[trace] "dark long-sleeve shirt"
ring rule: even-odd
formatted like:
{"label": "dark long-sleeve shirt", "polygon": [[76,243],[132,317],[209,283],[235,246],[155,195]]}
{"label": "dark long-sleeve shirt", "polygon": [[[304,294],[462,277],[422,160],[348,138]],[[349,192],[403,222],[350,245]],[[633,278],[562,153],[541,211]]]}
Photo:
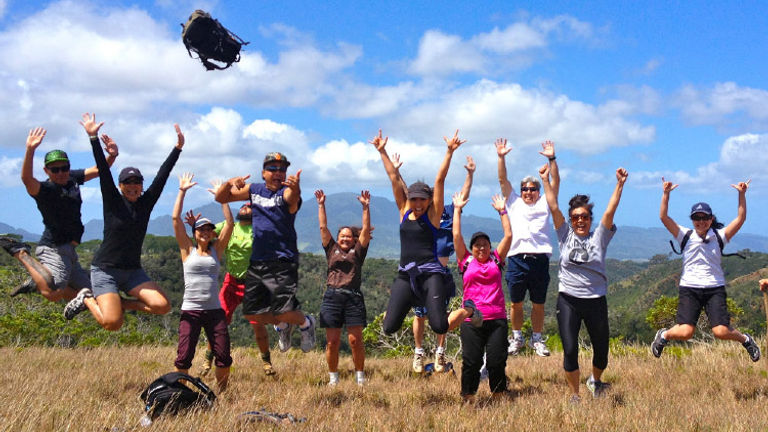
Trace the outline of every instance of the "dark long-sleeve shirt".
{"label": "dark long-sleeve shirt", "polygon": [[170,173],[179,157],[181,150],[174,147],[170,154],[160,168],[152,183],[144,192],[137,201],[132,203],[125,199],[116,186],[111,172],[97,138],[91,138],[91,144],[98,169],[103,202],[103,213],[104,221],[103,242],[93,257],[92,265],[100,267],[126,269],[137,269],[141,267],[140,255],[151,212],[161,194]]}

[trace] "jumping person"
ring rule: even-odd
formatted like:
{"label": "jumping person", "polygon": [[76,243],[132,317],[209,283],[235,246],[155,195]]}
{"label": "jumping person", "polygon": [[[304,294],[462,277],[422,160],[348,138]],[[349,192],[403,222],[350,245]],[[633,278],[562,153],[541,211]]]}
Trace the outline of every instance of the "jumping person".
{"label": "jumping person", "polygon": [[[84,229],[81,219],[81,210],[82,200],[79,186],[99,175],[97,166],[89,168],[72,170],[68,156],[63,150],[51,150],[44,156],[44,171],[49,178],[44,181],[38,181],[33,174],[33,162],[35,150],[40,146],[46,134],[46,130],[40,126],[30,131],[26,141],[26,150],[21,172],[21,179],[28,193],[35,201],[42,216],[45,228],[35,251],[36,259],[29,254],[30,246],[8,237],[0,239],[1,243],[9,253],[20,261],[30,274],[30,278],[12,291],[11,296],[38,291],[48,300],[54,302],[64,299],[70,301],[81,289],[90,287],[90,276],[80,265],[76,247],[81,241]],[[111,141],[105,148],[107,165],[111,166],[118,155],[118,146]]]}
{"label": "jumping person", "polygon": [[749,334],[742,334],[731,326],[727,305],[726,283],[721,261],[723,246],[733,238],[746,220],[746,193],[750,181],[730,185],[738,191],[738,209],[736,218],[726,226],[719,222],[707,203],[700,202],[693,205],[690,214],[693,226],[693,230],[678,224],[668,215],[668,207],[670,192],[679,186],[662,178],[663,191],[660,209],[660,220],[680,245],[683,258],[683,267],[679,284],[679,295],[676,324],[669,329],[658,330],[651,346],[652,353],[657,358],[661,356],[663,349],[670,340],[687,340],[692,338],[702,308],[706,311],[714,336],[719,339],[736,341],[741,343],[747,351],[752,361],[757,362],[761,356],[759,347]]}
{"label": "jumping person", "polygon": [[566,221],[558,205],[558,196],[550,181],[550,165],[544,165],[539,171],[558,237],[560,253],[559,268],[559,293],[557,303],[557,320],[564,353],[563,363],[566,380],[571,391],[571,402],[579,402],[579,388],[580,374],[578,360],[579,339],[578,335],[583,321],[589,335],[593,350],[592,373],[585,384],[595,398],[601,396],[610,385],[600,380],[608,363],[609,345],[609,326],[606,297],[607,283],[605,260],[607,247],[617,230],[613,221],[628,174],[624,167],[616,170],[616,184],[605,211],[597,227],[592,232],[593,214],[593,204],[586,195],[577,194],[570,199],[568,214],[570,221]]}
{"label": "jumping person", "polygon": [[[224,390],[227,386],[232,361],[226,315],[221,306],[217,293],[220,264],[219,257],[225,253],[234,225],[234,221],[228,204],[222,204],[225,223],[217,238],[215,232],[215,226],[208,218],[196,218],[193,228],[194,244],[188,237],[182,216],[183,203],[186,192],[197,184],[193,179],[193,174],[185,173],[179,177],[179,191],[172,214],[174,233],[179,247],[184,277],[184,291],[179,326],[179,339],[175,364],[176,371],[187,373],[191,366],[202,327],[212,348],[216,366],[215,376],[219,389]],[[212,192],[221,187],[221,182],[214,182]]]}
{"label": "jumping person", "polygon": [[[98,132],[104,122],[96,123],[95,114],[85,113],[81,122],[89,137],[98,170],[103,203],[104,228],[103,241],[94,255],[91,266],[91,288],[83,288],[65,307],[65,318],[70,319],[87,308],[102,327],[108,330],[118,330],[123,324],[124,310],[136,310],[154,314],[167,314],[170,310],[170,303],[160,286],[149,278],[141,267],[141,251],[151,213],[180,154],[184,143],[184,137],[178,125],[174,125],[177,136],[177,143],[163,163],[149,188],[143,189],[143,176],[136,167],[126,167],[118,174],[119,188],[115,186],[113,177],[99,144]],[[101,140],[108,146],[114,141],[104,133]],[[119,290],[136,299],[120,299]]]}
{"label": "jumping person", "polygon": [[445,156],[439,168],[433,188],[421,181],[412,184],[404,191],[398,173],[388,155],[385,148],[388,138],[383,137],[381,132],[370,141],[379,152],[386,171],[391,183],[394,197],[399,210],[401,251],[398,275],[391,287],[391,294],[383,324],[384,333],[390,334],[399,330],[410,308],[414,306],[426,306],[429,325],[436,334],[441,335],[448,331],[448,317],[446,311],[446,301],[450,295],[446,279],[451,277],[450,272],[437,258],[436,243],[438,229],[444,205],[444,183],[454,151],[465,141],[458,139],[458,129],[451,139],[444,137],[447,147]]}
{"label": "jumping person", "polygon": [[[452,232],[459,268],[463,277],[463,299],[465,305],[475,309],[474,315],[483,316],[479,326],[468,316],[461,325],[462,357],[461,393],[464,402],[473,403],[480,382],[481,368],[485,362],[488,373],[490,389],[494,397],[500,396],[507,390],[505,370],[507,357],[507,342],[508,326],[502,282],[503,258],[508,251],[513,238],[509,219],[506,215],[505,198],[497,195],[492,198],[492,206],[500,215],[504,236],[492,252],[489,236],[483,232],[473,233],[467,250],[461,231],[461,211],[468,201],[463,194],[455,194],[453,198],[454,210]],[[450,322],[454,319],[455,311],[451,315]]]}
{"label": "jumping person", "polygon": [[298,265],[299,257],[295,227],[295,217],[302,203],[300,185],[300,169],[295,175],[285,176],[290,163],[283,153],[273,152],[267,154],[263,162],[262,177],[265,183],[245,183],[250,176],[232,177],[216,194],[216,200],[221,203],[249,200],[252,212],[253,237],[251,258],[246,277],[246,286],[243,301],[244,318],[266,324],[274,324],[279,336],[279,349],[284,352],[290,349],[292,329],[299,325],[301,332],[301,349],[306,353],[315,346],[315,318],[304,314],[299,308],[300,304],[296,296],[298,285]]}
{"label": "jumping person", "polygon": [[[251,206],[247,203],[241,206],[236,217],[237,221],[234,226],[225,254],[225,259],[227,271],[219,293],[219,300],[226,316],[227,325],[231,324],[235,309],[242,303],[245,289],[245,279],[250,260],[253,239],[252,218]],[[260,354],[263,370],[266,375],[270,376],[276,373],[272,365],[268,333],[265,324],[249,319]],[[214,356],[209,339],[200,374],[205,377],[211,367]],[[226,221],[217,224],[215,230],[218,235],[225,225]],[[190,212],[186,217],[193,226],[196,219]]]}
{"label": "jumping person", "polygon": [[[513,149],[507,146],[507,139],[499,138],[495,143],[498,160],[498,178],[503,195],[507,197],[506,208],[514,236],[507,258],[506,279],[511,301],[510,314],[512,334],[509,340],[509,354],[517,355],[525,346],[525,339],[522,333],[522,327],[524,319],[523,303],[527,291],[532,305],[531,316],[532,333],[530,346],[536,354],[543,357],[551,355],[542,337],[544,321],[544,306],[550,278],[549,273],[549,259],[552,253],[552,247],[550,241],[550,211],[546,201],[540,193],[540,181],[532,176],[527,176],[521,180],[519,197],[508,180],[505,157]],[[545,141],[542,145],[543,150],[539,153],[548,159],[552,190],[556,196],[559,192],[560,179],[553,142]]]}
{"label": "jumping person", "polygon": [[362,332],[367,323],[364,299],[361,287],[362,266],[366,256],[371,236],[370,209],[370,193],[365,189],[357,198],[362,206],[362,229],[346,226],[339,228],[335,242],[327,226],[327,217],[325,207],[326,196],[322,190],[316,190],[315,195],[318,205],[318,218],[322,244],[325,251],[328,264],[327,279],[327,288],[323,296],[319,318],[320,326],[326,329],[327,340],[326,355],[330,375],[329,385],[333,386],[339,383],[338,365],[341,334],[341,327],[346,325],[355,371],[357,384],[362,386],[365,380],[364,369],[365,353]]}

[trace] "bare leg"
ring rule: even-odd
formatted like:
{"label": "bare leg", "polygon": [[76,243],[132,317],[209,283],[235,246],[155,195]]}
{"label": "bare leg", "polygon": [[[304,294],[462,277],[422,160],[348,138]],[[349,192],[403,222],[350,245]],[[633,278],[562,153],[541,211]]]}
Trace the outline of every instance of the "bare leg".
{"label": "bare leg", "polygon": [[[449,323],[448,331],[454,330],[459,327],[464,320],[472,316],[473,312],[471,309],[464,308],[460,308],[451,312],[448,319]],[[439,335],[438,335],[438,339],[441,336],[445,339],[445,335]]]}
{"label": "bare leg", "polygon": [[365,354],[365,350],[362,333],[363,327],[361,326],[351,326],[347,328],[348,335],[348,339],[352,353],[353,364],[356,371],[364,371]]}
{"label": "bare leg", "polygon": [[723,340],[733,340],[742,343],[746,342],[746,337],[741,333],[737,330],[725,325],[719,325],[712,328],[713,333],[716,338]]}
{"label": "bare leg", "polygon": [[422,348],[423,340],[424,340],[425,324],[426,317],[420,317],[416,316],[413,321],[413,333],[415,344],[415,348]]}
{"label": "bare leg", "polygon": [[677,324],[666,331],[663,337],[667,340],[687,340],[691,339],[694,333],[695,329],[694,325],[684,324]]}
{"label": "bare leg", "polygon": [[338,372],[338,367],[339,353],[341,330],[340,328],[327,328],[326,331],[327,342],[325,355],[329,370],[329,372]]}
{"label": "bare leg", "polygon": [[269,352],[269,340],[267,330],[264,324],[257,322],[252,322],[251,325],[254,331],[254,336],[259,349],[262,354]]}
{"label": "bare leg", "polygon": [[524,317],[523,305],[522,301],[517,303],[512,303],[510,310],[510,320],[512,324],[512,330],[521,330],[523,325]]}
{"label": "bare leg", "polygon": [[[532,303],[532,310],[531,315],[532,329],[533,333],[541,333],[543,329],[544,320],[545,314],[544,308],[544,304]],[[522,314],[522,306],[521,308],[521,316]],[[522,321],[521,324],[522,327]]]}
{"label": "bare leg", "polygon": [[579,388],[580,372],[578,368],[577,370],[569,372],[565,370],[565,378],[570,389],[573,395],[579,395]]}
{"label": "bare leg", "polygon": [[123,323],[123,311],[121,297],[116,293],[107,293],[99,295],[97,298],[85,298],[84,302],[96,321],[106,330],[115,331],[119,329]]}
{"label": "bare leg", "polygon": [[215,375],[219,391],[223,391],[227,389],[230,371],[230,367],[219,367],[217,366],[215,370]]}
{"label": "bare leg", "polygon": [[592,374],[593,378],[597,381],[601,381],[601,377],[604,371],[604,369],[600,369],[593,366],[592,369]]}
{"label": "bare leg", "polygon": [[163,315],[170,312],[171,307],[166,295],[158,285],[154,281],[149,281],[141,284],[130,290],[128,294],[136,298],[136,300],[127,300],[123,301],[123,308],[127,310],[135,310],[155,314]]}
{"label": "bare leg", "polygon": [[62,299],[70,300],[75,297],[77,293],[74,289],[67,287],[60,290],[55,289],[53,277],[48,269],[24,250],[22,250],[14,256],[25,268],[29,272],[30,276],[37,286],[41,294],[50,301],[56,302]]}

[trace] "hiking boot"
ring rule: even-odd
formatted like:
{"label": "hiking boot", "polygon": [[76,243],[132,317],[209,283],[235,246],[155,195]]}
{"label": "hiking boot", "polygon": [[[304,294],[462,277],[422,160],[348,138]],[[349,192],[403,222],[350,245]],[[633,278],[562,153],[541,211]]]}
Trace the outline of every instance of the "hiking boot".
{"label": "hiking boot", "polygon": [[588,389],[594,398],[599,398],[603,396],[608,388],[610,388],[610,384],[597,380],[590,376],[586,383]]}
{"label": "hiking boot", "polygon": [[34,293],[38,291],[37,286],[32,278],[27,278],[23,283],[18,286],[10,293],[10,297],[14,297],[20,294],[30,293]]}
{"label": "hiking boot", "polygon": [[483,315],[481,311],[477,308],[473,300],[468,299],[464,301],[463,306],[464,308],[468,308],[473,310],[473,314],[470,318],[471,325],[477,328],[482,327],[483,323]]}
{"label": "hiking boot", "polygon": [[436,372],[440,373],[445,371],[446,363],[447,363],[445,355],[446,354],[442,351],[437,351],[435,357],[434,368],[435,372]]}
{"label": "hiking boot", "polygon": [[757,362],[761,358],[761,354],[760,349],[752,337],[749,334],[743,333],[747,340],[742,344],[749,354],[750,357],[753,362]]}
{"label": "hiking boot", "polygon": [[550,356],[550,352],[547,347],[543,341],[536,341],[532,342],[531,347],[538,356],[545,357]]}
{"label": "hiking boot", "polygon": [[268,376],[272,376],[276,374],[276,372],[273,368],[270,360],[266,360],[262,359],[263,369],[264,373]]}
{"label": "hiking boot", "polygon": [[30,253],[31,248],[28,244],[20,242],[15,237],[7,236],[0,236],[0,247],[1,247],[12,256],[14,256],[22,250]]}
{"label": "hiking boot", "polygon": [[513,337],[509,339],[509,343],[508,354],[517,355],[521,352],[525,345],[525,339],[523,338],[518,339]]}
{"label": "hiking boot", "polygon": [[93,298],[93,294],[90,288],[82,288],[78,293],[71,301],[66,304],[64,311],[64,315],[67,320],[71,320],[72,319],[81,312],[87,308],[84,302],[85,298]]}
{"label": "hiking boot", "polygon": [[276,326],[274,328],[278,334],[278,346],[280,351],[284,352],[288,351],[291,347],[291,336],[295,326],[293,324],[289,324],[285,329],[281,329]]}
{"label": "hiking boot", "polygon": [[209,373],[211,369],[214,356],[212,350],[206,350],[203,361],[202,361],[200,366],[199,377],[205,377]]}
{"label": "hiking boot", "polygon": [[306,315],[306,317],[309,322],[309,327],[305,329],[300,329],[301,333],[301,342],[300,347],[303,352],[308,352],[315,347],[316,342],[315,337],[315,333],[316,321],[314,317],[310,315]]}
{"label": "hiking boot", "polygon": [[[651,345],[651,349],[652,353],[656,358],[660,357],[665,346],[667,345],[668,341],[662,337],[663,333],[668,329],[662,328],[657,331],[657,332],[653,341]],[[759,357],[759,348],[758,350],[758,359]]]}
{"label": "hiking boot", "polygon": [[414,372],[417,373],[422,373],[424,370],[424,354],[422,353],[416,353],[413,360],[412,367]]}

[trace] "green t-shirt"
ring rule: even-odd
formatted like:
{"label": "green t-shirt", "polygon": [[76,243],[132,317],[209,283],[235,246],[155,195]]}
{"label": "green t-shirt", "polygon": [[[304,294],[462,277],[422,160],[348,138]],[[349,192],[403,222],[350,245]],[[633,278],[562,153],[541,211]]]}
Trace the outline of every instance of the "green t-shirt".
{"label": "green t-shirt", "polygon": [[[225,254],[227,271],[236,278],[240,279],[244,278],[250,263],[251,252],[253,237],[251,224],[241,224],[236,221]],[[222,221],[216,225],[216,232],[219,234],[225,222]]]}

